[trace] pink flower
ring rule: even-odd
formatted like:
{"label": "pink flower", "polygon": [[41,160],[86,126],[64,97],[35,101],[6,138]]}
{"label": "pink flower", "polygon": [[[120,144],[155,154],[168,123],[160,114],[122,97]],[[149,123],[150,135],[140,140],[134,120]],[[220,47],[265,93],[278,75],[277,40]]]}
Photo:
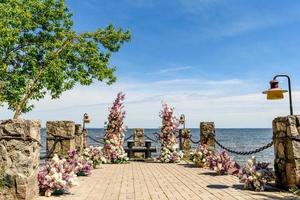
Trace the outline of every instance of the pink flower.
{"label": "pink flower", "polygon": [[110,112],[108,118],[108,122],[105,135],[104,136],[105,144],[103,150],[103,154],[107,161],[111,163],[122,163],[127,161],[128,159],[125,152],[123,147],[124,139],[125,126],[124,125],[125,111],[123,111],[124,105],[123,107],[123,102],[125,98],[125,95],[120,92],[115,100],[110,110]]}

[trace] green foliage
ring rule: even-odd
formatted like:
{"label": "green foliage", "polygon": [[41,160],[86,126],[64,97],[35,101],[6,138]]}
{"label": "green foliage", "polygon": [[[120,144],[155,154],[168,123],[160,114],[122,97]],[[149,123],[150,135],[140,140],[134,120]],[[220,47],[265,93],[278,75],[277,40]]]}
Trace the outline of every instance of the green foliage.
{"label": "green foliage", "polygon": [[76,83],[83,85],[88,85],[97,80],[112,84],[117,79],[114,75],[115,67],[110,67],[109,63],[112,53],[118,51],[123,43],[130,41],[130,32],[118,29],[111,25],[93,32],[76,33],[72,28],[73,22],[71,18],[72,14],[68,9],[63,0],[0,0],[0,82],[3,87],[0,86],[0,103],[7,103],[10,109],[15,111],[15,119],[21,114],[29,111],[34,107],[28,102],[31,100],[41,100],[48,92],[52,98],[57,98],[65,91],[73,88]]}

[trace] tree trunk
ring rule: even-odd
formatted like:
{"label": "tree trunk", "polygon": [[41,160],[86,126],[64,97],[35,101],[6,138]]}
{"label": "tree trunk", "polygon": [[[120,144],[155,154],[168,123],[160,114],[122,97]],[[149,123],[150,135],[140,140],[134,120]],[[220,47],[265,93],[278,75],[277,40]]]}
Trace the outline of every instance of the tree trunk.
{"label": "tree trunk", "polygon": [[19,108],[17,108],[14,114],[13,119],[18,119],[20,117],[21,113],[21,109]]}

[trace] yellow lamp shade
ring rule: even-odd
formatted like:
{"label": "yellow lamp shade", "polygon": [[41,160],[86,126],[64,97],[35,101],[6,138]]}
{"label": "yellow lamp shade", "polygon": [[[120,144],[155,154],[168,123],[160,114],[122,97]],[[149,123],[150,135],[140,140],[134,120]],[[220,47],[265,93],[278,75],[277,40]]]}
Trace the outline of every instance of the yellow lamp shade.
{"label": "yellow lamp shade", "polygon": [[274,100],[283,99],[284,97],[283,93],[287,92],[287,90],[283,90],[279,88],[277,89],[270,89],[266,91],[265,91],[262,93],[267,94],[267,99],[270,100]]}
{"label": "yellow lamp shade", "polygon": [[263,92],[263,94],[267,94],[267,99],[270,100],[274,100],[283,99],[284,97],[283,93],[286,93],[287,91],[288,90],[283,90],[278,87],[278,82],[277,80],[274,80],[270,81],[270,89],[268,90]]}

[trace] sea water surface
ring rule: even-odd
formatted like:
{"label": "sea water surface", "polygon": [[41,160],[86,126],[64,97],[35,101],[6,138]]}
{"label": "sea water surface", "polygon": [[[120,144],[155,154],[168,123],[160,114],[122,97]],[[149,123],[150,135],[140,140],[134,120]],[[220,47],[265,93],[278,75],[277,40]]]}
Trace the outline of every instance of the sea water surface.
{"label": "sea water surface", "polygon": [[[265,145],[272,141],[272,129],[264,128],[228,128],[224,129],[220,128],[216,130],[216,139],[222,144],[227,147],[234,150],[241,151],[250,151]],[[270,162],[272,167],[274,160],[274,148],[273,146],[259,153],[254,154],[258,161]],[[88,131],[89,136],[96,138],[103,137],[105,131],[101,128],[89,128]],[[247,160],[252,156],[247,154],[246,156],[231,154],[230,154],[239,164],[244,165]],[[159,134],[160,129],[144,129],[146,135],[152,138],[156,138],[153,133],[158,132]],[[199,141],[200,134],[197,128],[191,129],[193,141]],[[41,155],[45,154],[46,141],[45,137],[46,133],[45,129],[42,129],[42,139],[43,147],[41,151]],[[128,129],[125,134],[125,138],[133,134],[133,129]],[[88,138],[89,145],[99,145],[89,139]],[[155,143],[152,145],[156,145],[159,151],[160,143]],[[198,145],[192,143],[192,148],[195,149]],[[217,146],[217,150],[219,151],[223,150]],[[158,153],[152,155],[157,157]]]}

